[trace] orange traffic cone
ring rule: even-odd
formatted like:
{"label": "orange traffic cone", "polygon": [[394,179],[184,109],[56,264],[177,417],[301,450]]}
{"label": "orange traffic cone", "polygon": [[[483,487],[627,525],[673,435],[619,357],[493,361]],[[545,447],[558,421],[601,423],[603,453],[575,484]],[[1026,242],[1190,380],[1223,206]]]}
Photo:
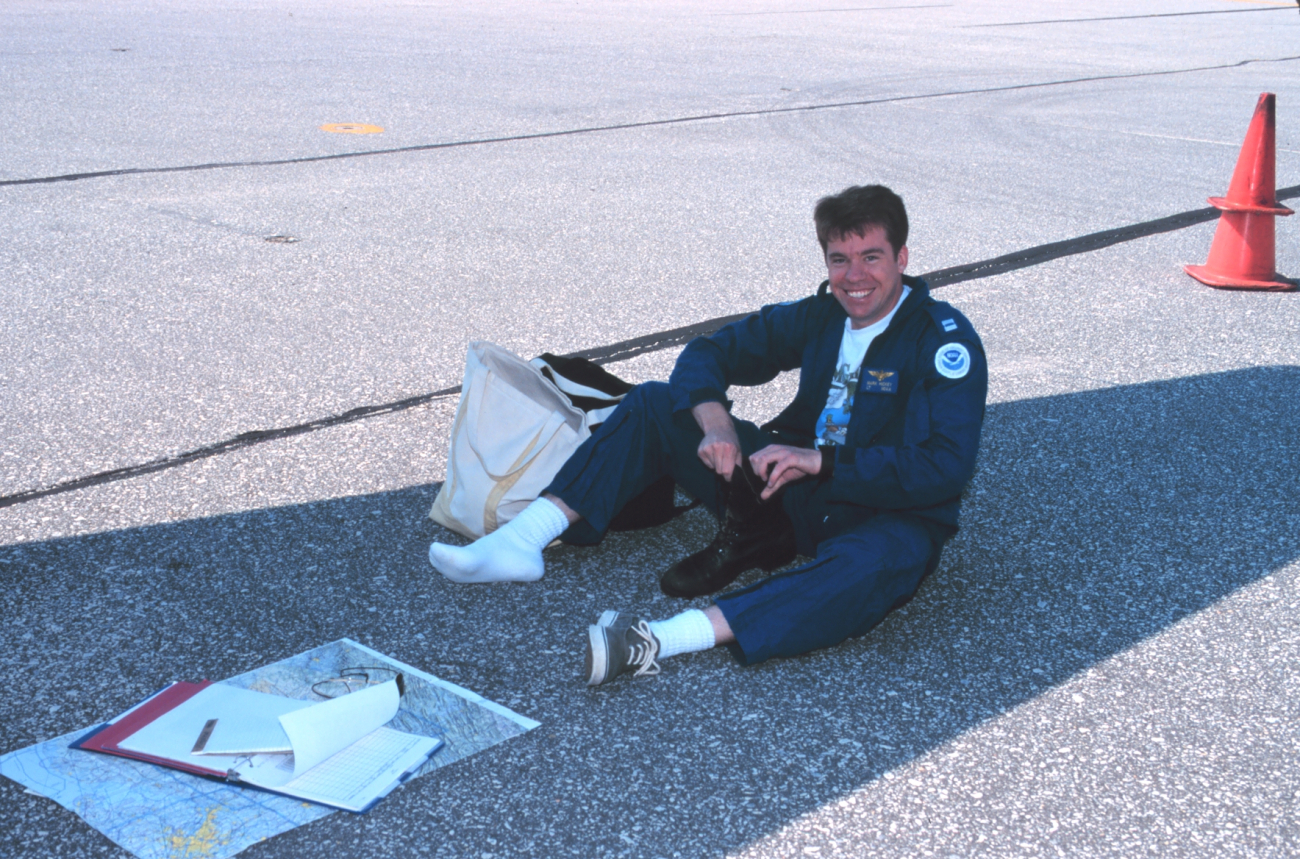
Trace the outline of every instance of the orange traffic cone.
{"label": "orange traffic cone", "polygon": [[1277,203],[1275,192],[1275,94],[1263,93],[1260,97],[1237,162],[1227,196],[1209,198],[1209,202],[1222,211],[1206,264],[1184,266],[1185,271],[1195,279],[1212,287],[1278,291],[1296,289],[1296,284],[1279,276],[1275,270],[1275,216],[1291,215],[1294,211]]}

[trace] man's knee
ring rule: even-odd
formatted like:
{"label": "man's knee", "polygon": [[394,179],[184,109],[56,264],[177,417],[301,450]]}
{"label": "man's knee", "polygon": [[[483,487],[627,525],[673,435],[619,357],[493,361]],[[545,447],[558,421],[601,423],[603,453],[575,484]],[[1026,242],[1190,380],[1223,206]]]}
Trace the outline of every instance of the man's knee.
{"label": "man's knee", "polygon": [[623,405],[627,408],[635,409],[648,412],[666,417],[672,413],[670,388],[667,383],[660,381],[650,381],[635,385],[624,398]]}
{"label": "man's knee", "polygon": [[700,436],[700,431],[689,410],[675,412],[669,383],[658,381],[651,381],[638,384],[624,397],[618,412],[610,417],[610,423],[626,424],[630,427],[639,427],[658,436],[666,450],[689,449],[693,453]]}

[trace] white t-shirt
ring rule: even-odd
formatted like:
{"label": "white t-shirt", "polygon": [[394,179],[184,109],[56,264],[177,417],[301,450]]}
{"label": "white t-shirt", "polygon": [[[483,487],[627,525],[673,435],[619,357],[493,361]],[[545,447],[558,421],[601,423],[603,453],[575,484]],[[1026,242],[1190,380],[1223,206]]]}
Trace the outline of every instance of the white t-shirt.
{"label": "white t-shirt", "polygon": [[846,318],[845,328],[827,401],[816,424],[816,435],[820,443],[844,444],[864,358],[870,345],[878,335],[884,332],[903,302],[912,290],[904,284],[902,293],[895,305],[885,317],[875,323],[860,329],[852,329],[852,319]]}

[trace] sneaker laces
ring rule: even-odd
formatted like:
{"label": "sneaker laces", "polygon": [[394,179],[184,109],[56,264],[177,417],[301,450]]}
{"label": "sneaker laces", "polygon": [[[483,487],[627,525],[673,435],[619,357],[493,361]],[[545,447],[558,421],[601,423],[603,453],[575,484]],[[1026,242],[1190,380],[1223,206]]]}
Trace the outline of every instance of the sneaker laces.
{"label": "sneaker laces", "polygon": [[656,660],[660,647],[659,641],[652,633],[648,622],[642,618],[636,625],[630,627],[630,631],[641,637],[644,641],[631,643],[629,647],[628,666],[638,666],[633,676],[654,675],[660,673],[660,667]]}

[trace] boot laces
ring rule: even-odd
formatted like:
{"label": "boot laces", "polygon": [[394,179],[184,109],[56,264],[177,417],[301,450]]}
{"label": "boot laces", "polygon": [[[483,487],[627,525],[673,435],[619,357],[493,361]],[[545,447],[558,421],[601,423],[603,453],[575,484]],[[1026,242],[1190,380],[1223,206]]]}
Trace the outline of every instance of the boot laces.
{"label": "boot laces", "polygon": [[628,665],[638,667],[633,676],[652,675],[660,673],[660,667],[656,660],[660,648],[660,644],[651,631],[648,622],[643,619],[630,628],[630,632],[634,633],[643,640],[629,644]]}

